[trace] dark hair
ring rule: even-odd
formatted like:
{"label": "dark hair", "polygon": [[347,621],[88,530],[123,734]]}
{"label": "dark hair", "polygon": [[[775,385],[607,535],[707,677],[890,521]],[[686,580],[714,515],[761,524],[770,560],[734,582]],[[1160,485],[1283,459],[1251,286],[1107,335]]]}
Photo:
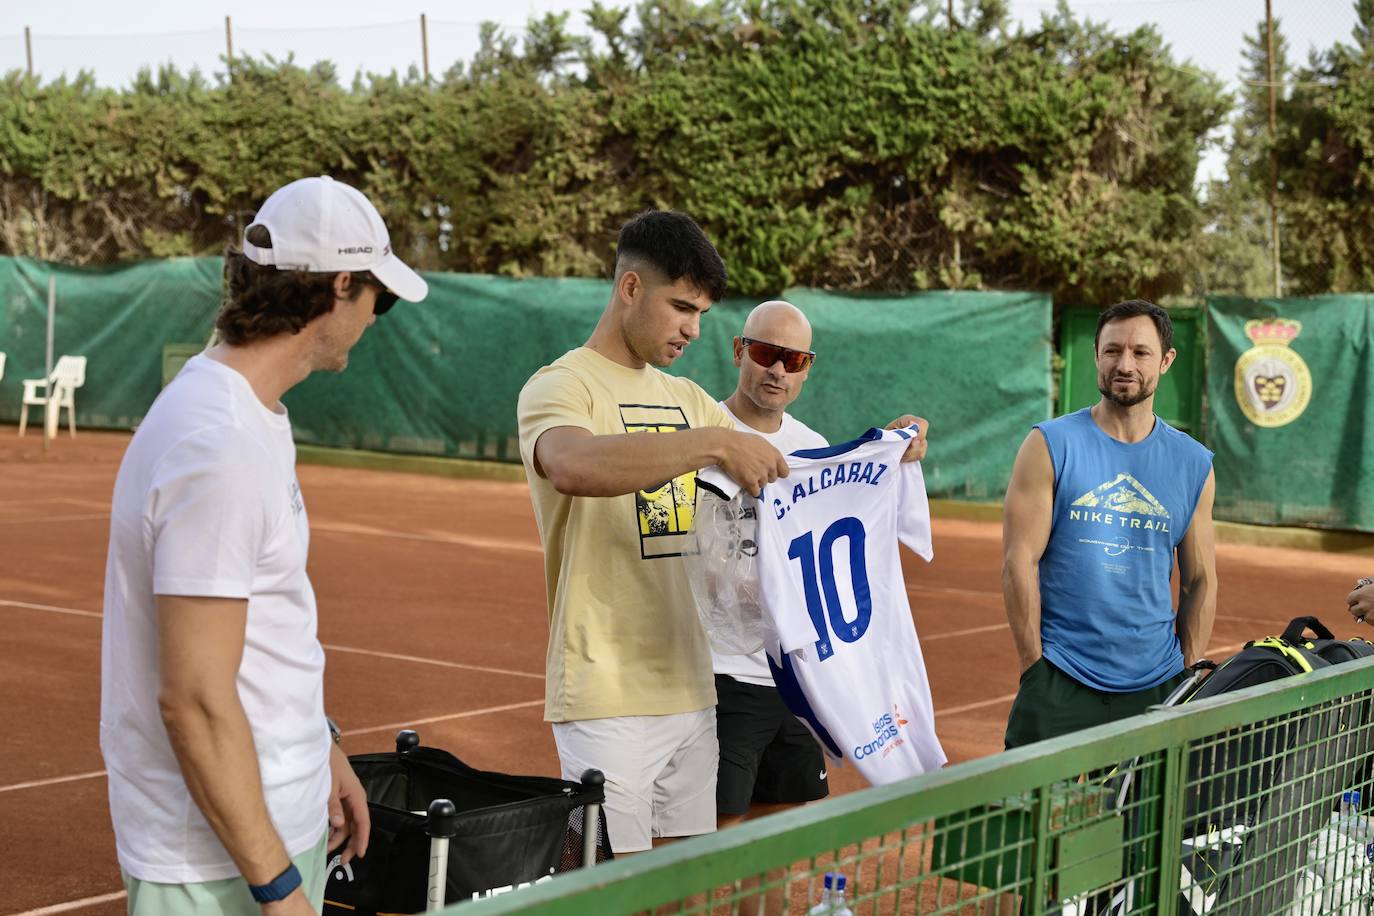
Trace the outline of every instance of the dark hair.
{"label": "dark hair", "polygon": [[1109,307],[1100,314],[1094,337],[1094,353],[1098,348],[1098,344],[1103,327],[1109,322],[1142,316],[1151,318],[1157,330],[1162,345],[1161,356],[1172,348],[1173,328],[1168,312],[1162,307],[1143,299],[1133,299],[1117,303]]}
{"label": "dark hair", "polygon": [[[335,273],[288,271],[253,263],[242,252],[231,248],[225,254],[224,273],[225,297],[216,320],[216,327],[225,343],[237,346],[287,333],[296,334],[316,318],[331,311],[335,304],[334,283]],[[347,295],[351,299],[357,298],[364,285],[383,286],[370,272],[352,272],[353,281]],[[246,236],[248,241],[261,248],[272,248],[271,234],[263,225],[249,227]]]}
{"label": "dark hair", "polygon": [[618,274],[627,260],[643,260],[663,274],[672,283],[685,276],[715,303],[723,298],[727,288],[727,273],[723,260],[696,222],[689,216],[678,211],[647,210],[634,217],[623,226],[618,236],[616,266]]}

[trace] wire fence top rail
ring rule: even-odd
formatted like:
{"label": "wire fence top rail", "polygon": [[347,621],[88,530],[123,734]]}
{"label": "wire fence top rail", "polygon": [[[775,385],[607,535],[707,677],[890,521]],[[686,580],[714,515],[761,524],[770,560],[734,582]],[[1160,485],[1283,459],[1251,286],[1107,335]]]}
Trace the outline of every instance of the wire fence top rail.
{"label": "wire fence top rail", "polygon": [[[559,877],[553,881],[463,905],[461,912],[473,915],[522,912],[632,912],[676,901],[687,895],[819,855],[1025,793],[1033,793],[1078,774],[1104,771],[1132,758],[1183,753],[1189,744],[1369,690],[1374,681],[1374,659],[1366,659],[1174,708],[1153,710],[1137,717],[942,769],[913,779],[828,800],[720,832],[684,840],[653,851]],[[1176,804],[1185,776],[1175,768],[1173,785],[1165,785],[1157,796],[1167,804]],[[1166,905],[1173,895],[1161,894]]]}

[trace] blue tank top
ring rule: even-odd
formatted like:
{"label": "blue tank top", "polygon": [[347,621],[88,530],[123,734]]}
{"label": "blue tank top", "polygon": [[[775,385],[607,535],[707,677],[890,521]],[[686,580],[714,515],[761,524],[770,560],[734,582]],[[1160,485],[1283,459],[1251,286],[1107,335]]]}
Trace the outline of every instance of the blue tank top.
{"label": "blue tank top", "polygon": [[1055,480],[1052,525],[1048,545],[1039,563],[1042,651],[1050,662],[1084,685],[1106,692],[1132,692],[1156,686],[1183,670],[1183,663],[1170,584],[1175,550],[1186,533],[1211,467],[1212,452],[1156,417],[1153,431],[1140,443],[1124,444],[1105,434],[1086,409],[1037,425],[1049,449]]}

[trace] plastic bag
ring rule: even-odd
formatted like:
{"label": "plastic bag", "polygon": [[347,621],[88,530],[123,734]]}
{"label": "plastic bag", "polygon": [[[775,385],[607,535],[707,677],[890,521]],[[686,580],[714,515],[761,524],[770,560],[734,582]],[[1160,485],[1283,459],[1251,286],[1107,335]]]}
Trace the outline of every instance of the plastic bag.
{"label": "plastic bag", "polygon": [[724,655],[741,655],[753,653],[763,647],[771,629],[759,599],[759,581],[755,561],[758,552],[756,500],[741,492],[728,501],[701,487],[693,525],[694,549],[684,552],[684,564],[701,621],[715,652]]}

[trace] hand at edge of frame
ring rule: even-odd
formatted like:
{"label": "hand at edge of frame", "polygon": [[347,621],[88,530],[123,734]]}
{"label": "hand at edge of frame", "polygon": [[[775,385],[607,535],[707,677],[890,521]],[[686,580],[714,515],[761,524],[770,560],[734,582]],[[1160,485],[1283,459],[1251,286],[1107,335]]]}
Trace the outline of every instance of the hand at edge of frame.
{"label": "hand at edge of frame", "polygon": [[903,429],[913,424],[918,424],[918,433],[916,438],[909,444],[902,457],[901,462],[919,461],[925,457],[928,447],[928,437],[929,423],[926,419],[910,414],[905,414],[893,420],[883,428],[887,430]]}
{"label": "hand at edge of frame", "polygon": [[1369,620],[1369,615],[1374,612],[1374,587],[1374,578],[1364,577],[1357,581],[1355,588],[1347,597],[1348,610],[1353,618],[1358,622],[1374,625],[1374,620]]}
{"label": "hand at edge of frame", "polygon": [[346,864],[356,856],[365,856],[370,834],[370,814],[367,804],[366,793],[341,747],[331,743],[331,792],[329,800],[329,834],[327,849],[332,851],[346,840],[347,844],[342,853],[341,864]]}

